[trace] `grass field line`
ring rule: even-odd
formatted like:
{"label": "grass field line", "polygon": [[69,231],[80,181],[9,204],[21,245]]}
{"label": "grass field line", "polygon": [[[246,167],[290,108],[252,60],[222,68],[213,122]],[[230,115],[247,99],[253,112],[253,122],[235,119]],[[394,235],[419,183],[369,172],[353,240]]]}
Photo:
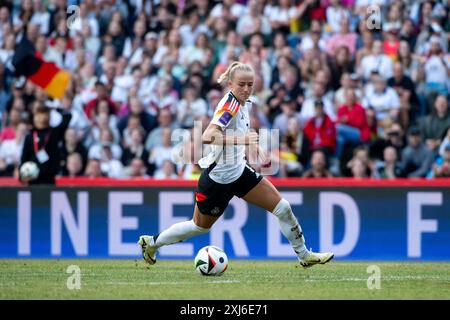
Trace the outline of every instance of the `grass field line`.
{"label": "grass field line", "polygon": [[[110,281],[105,284],[112,285],[196,285],[200,282],[194,281],[181,281],[177,282],[171,281],[147,282],[142,282],[138,283],[134,282],[118,281]],[[212,281],[202,282],[202,284],[224,284],[235,283],[239,283],[242,281],[236,280],[214,280],[216,281]]]}
{"label": "grass field line", "polygon": [[[108,285],[144,285],[142,286],[151,285],[197,285],[200,283],[197,281],[175,281],[161,281],[139,282],[138,283],[130,281],[109,281],[105,283]],[[430,276],[382,276],[380,281],[403,281],[407,280],[428,281],[450,281],[450,277]],[[303,281],[308,282],[321,282],[325,281],[330,282],[366,282],[368,278],[348,277],[322,276],[314,276],[303,279]],[[255,283],[255,281],[253,280],[242,281],[238,280],[215,280],[213,281],[206,281],[201,284],[226,284],[249,283]],[[282,281],[278,283],[286,283]]]}

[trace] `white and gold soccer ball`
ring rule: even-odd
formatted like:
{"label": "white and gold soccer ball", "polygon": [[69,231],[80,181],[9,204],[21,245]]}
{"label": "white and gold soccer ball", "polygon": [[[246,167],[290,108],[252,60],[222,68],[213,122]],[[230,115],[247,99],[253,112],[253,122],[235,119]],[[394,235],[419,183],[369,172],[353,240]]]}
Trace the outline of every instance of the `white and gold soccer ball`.
{"label": "white and gold soccer ball", "polygon": [[39,175],[39,169],[38,165],[34,162],[30,161],[23,163],[20,168],[20,175],[22,179],[33,180],[35,180]]}
{"label": "white and gold soccer ball", "polygon": [[221,249],[215,246],[206,246],[199,250],[195,258],[195,267],[198,272],[203,275],[208,276],[220,276],[224,273],[228,266],[228,258],[225,252]]}

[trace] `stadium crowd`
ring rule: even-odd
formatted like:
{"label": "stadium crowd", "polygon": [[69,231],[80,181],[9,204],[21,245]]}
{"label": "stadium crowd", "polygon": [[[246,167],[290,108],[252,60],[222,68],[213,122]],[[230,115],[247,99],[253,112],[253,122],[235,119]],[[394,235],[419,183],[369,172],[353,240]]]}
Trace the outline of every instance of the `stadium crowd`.
{"label": "stadium crowd", "polygon": [[[217,79],[232,61],[238,60],[251,65],[256,73],[250,126],[255,129],[267,128],[280,130],[280,147],[273,156],[279,159],[278,177],[369,177],[382,179],[400,177],[450,177],[450,111],[448,107],[450,59],[448,52],[450,35],[450,0],[274,0],[226,0],[222,1],[190,0],[97,0],[75,1],[53,0],[0,1],[0,176],[17,176],[24,140],[32,125],[33,112],[44,106],[61,108],[73,114],[59,150],[60,160],[59,176],[148,177],[178,179],[196,179],[201,169],[195,164],[173,164],[171,157],[175,144],[170,138],[177,127],[191,132],[195,121],[200,121],[205,128],[226,89],[217,85]],[[38,55],[71,73],[71,82],[62,100],[52,100],[42,88],[15,75],[12,60],[16,45],[24,36],[33,42]],[[68,5],[78,5],[76,20],[67,11]],[[196,149],[195,144],[182,147]]]}

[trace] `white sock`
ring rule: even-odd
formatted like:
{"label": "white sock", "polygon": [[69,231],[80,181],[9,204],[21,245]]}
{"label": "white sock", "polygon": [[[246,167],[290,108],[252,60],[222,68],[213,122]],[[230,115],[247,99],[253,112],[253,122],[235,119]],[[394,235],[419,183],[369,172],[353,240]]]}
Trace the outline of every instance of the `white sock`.
{"label": "white sock", "polygon": [[172,244],[183,241],[191,237],[202,234],[207,233],[209,229],[199,227],[192,220],[183,222],[177,223],[173,225],[159,234],[154,237],[155,244],[153,245],[158,248],[167,245]]}
{"label": "white sock", "polygon": [[298,222],[292,211],[291,207],[288,201],[283,198],[277,205],[273,211],[273,213],[278,219],[282,233],[289,241],[289,242],[300,260],[308,253],[308,251],[305,245],[305,241],[301,227]]}

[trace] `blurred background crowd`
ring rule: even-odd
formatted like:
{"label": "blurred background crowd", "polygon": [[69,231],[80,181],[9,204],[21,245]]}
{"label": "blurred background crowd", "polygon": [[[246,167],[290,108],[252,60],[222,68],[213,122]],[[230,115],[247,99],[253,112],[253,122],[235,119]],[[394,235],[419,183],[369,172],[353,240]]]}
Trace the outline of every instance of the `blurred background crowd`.
{"label": "blurred background crowd", "polygon": [[[174,164],[171,157],[174,146],[171,136],[174,129],[192,130],[195,121],[200,121],[205,129],[216,107],[227,89],[217,85],[217,77],[235,60],[250,64],[256,73],[250,126],[257,130],[263,128],[280,129],[280,148],[273,155],[280,163],[279,177],[340,177],[370,178],[421,177],[433,178],[450,176],[450,112],[448,106],[450,59],[449,53],[450,0],[273,0],[231,0],[217,1],[195,0],[97,0],[75,1],[53,0],[0,1],[0,176],[17,176],[24,138],[33,126],[33,112],[44,106],[61,108],[73,114],[59,149],[60,160],[59,176],[153,177],[160,179],[196,179],[201,169],[195,164]],[[15,76],[12,62],[15,46],[24,36],[34,43],[37,55],[72,73],[71,82],[62,100],[51,100],[42,88]],[[69,5],[77,5],[79,17],[75,19],[66,11]]]}

